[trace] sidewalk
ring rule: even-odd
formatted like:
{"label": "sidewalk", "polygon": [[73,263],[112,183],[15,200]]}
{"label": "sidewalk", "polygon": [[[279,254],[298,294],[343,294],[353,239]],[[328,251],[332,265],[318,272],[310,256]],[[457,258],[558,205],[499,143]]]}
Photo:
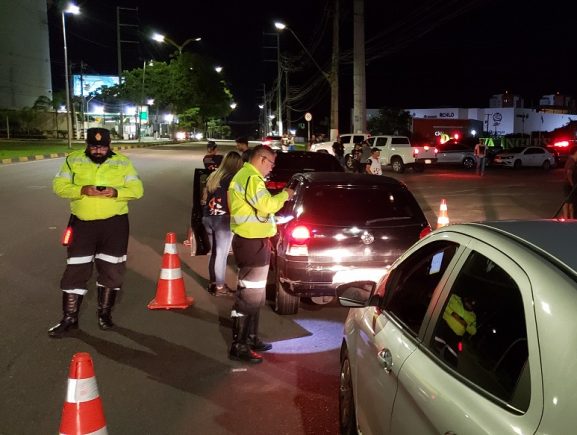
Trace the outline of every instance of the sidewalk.
{"label": "sidewalk", "polygon": [[[168,139],[161,139],[145,138],[140,142],[136,140],[114,141],[112,145],[112,150],[117,151],[134,148],[150,147],[176,143]],[[60,153],[55,153],[35,155],[17,157],[0,159],[0,164],[7,164],[25,162],[66,157],[70,152],[62,152]]]}

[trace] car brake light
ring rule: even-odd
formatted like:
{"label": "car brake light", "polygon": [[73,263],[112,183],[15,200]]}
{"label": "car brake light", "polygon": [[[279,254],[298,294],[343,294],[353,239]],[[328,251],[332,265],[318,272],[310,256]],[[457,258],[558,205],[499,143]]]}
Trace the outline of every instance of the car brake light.
{"label": "car brake light", "polygon": [[289,242],[287,246],[287,255],[298,256],[308,256],[308,248],[307,243],[311,237],[311,232],[308,227],[302,225],[298,225],[289,229]]}
{"label": "car brake light", "polygon": [[569,142],[567,141],[559,141],[554,143],[554,147],[565,148],[569,146]]}
{"label": "car brake light", "polygon": [[416,158],[418,156],[419,152],[419,150],[415,148],[413,150],[413,157]]}
{"label": "car brake light", "polygon": [[435,155],[438,154],[439,151],[436,147],[434,150]]}
{"label": "car brake light", "polygon": [[428,151],[430,147],[427,145],[425,145],[424,148],[425,151]]}
{"label": "car brake light", "polygon": [[428,235],[428,234],[432,232],[432,228],[428,225],[419,233],[419,239],[421,239]]}
{"label": "car brake light", "polygon": [[280,190],[284,188],[286,186],[287,182],[283,182],[267,181],[265,184],[267,188],[267,189],[274,190]]}

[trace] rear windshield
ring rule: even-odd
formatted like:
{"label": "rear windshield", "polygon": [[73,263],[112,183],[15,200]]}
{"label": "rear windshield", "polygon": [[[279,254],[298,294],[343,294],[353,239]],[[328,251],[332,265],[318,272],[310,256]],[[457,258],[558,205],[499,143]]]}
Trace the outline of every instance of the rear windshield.
{"label": "rear windshield", "polygon": [[331,155],[320,153],[311,153],[304,156],[300,154],[282,153],[284,154],[278,154],[275,163],[274,172],[286,171],[290,171],[294,173],[299,172],[316,172],[320,171],[333,172],[335,171],[342,172],[343,169],[338,160]]}
{"label": "rear windshield", "polygon": [[320,222],[330,225],[354,225],[373,226],[396,224],[402,225],[409,223],[423,222],[425,220],[420,208],[411,194],[406,191],[386,186],[309,186],[304,194],[303,209],[300,219],[315,222]]}

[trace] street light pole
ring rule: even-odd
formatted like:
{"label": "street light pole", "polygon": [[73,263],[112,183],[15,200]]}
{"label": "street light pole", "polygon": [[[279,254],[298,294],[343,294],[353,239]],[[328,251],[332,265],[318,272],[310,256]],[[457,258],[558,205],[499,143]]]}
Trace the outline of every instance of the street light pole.
{"label": "street light pole", "polygon": [[283,135],[282,112],[282,88],[281,90],[282,82],[282,73],[280,53],[280,40],[278,32],[276,35],[277,43],[277,123],[278,135],[281,136]]}
{"label": "street light pole", "polygon": [[173,41],[173,40],[166,36],[161,34],[156,33],[152,35],[152,39],[158,42],[166,42],[170,44],[175,47],[178,51],[179,52],[179,56],[182,55],[182,52],[185,46],[191,42],[196,42],[201,41],[201,37],[194,38],[190,38],[184,41],[184,43],[180,45]]}
{"label": "street light pole", "polygon": [[70,107],[71,106],[70,91],[69,75],[68,58],[67,41],[66,32],[66,22],[65,17],[66,13],[79,14],[80,12],[79,7],[70,3],[67,8],[62,11],[62,21],[64,52],[65,76],[66,103],[67,125],[67,136],[68,148],[71,149],[72,147],[71,138],[72,140],[72,123]]}
{"label": "street light pole", "polygon": [[331,115],[330,119],[331,131],[331,140],[336,141],[338,134],[338,119],[339,115],[338,106],[338,25],[338,1],[335,10],[335,23],[333,31],[333,41],[332,70],[330,74],[324,71],[294,31],[284,23],[280,22],[275,22],[274,25],[279,30],[289,30],[315,66],[326,80],[331,88]]}

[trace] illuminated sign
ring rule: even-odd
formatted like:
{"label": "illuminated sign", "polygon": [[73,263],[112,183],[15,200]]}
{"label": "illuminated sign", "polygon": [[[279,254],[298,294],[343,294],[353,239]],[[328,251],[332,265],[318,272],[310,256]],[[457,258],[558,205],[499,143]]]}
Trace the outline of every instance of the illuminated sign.
{"label": "illuminated sign", "polygon": [[72,75],[73,81],[73,96],[88,96],[91,92],[96,92],[103,86],[111,87],[116,85],[119,83],[118,76],[94,75]]}

